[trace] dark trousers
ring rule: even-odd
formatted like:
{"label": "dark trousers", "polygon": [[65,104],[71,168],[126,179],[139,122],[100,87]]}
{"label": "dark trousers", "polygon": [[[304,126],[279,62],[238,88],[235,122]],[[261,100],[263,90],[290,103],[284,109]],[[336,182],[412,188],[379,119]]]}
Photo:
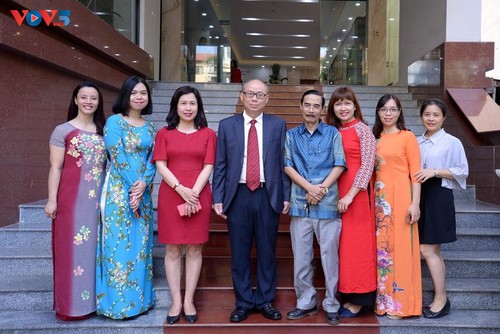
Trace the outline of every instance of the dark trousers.
{"label": "dark trousers", "polygon": [[[279,215],[271,208],[267,191],[265,187],[258,188],[253,192],[249,190],[245,184],[240,184],[227,213],[228,219],[228,226],[231,248],[231,257],[232,277],[237,306],[260,309],[265,304],[273,301],[275,297],[276,281],[276,266],[275,251],[279,220]],[[254,239],[256,244],[257,254],[257,281],[255,292],[253,288],[250,255]]]}

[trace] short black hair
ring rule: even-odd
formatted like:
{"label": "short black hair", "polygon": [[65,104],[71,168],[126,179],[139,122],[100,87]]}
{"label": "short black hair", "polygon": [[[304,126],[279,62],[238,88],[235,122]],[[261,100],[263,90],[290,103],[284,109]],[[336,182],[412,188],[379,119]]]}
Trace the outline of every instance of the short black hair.
{"label": "short black hair", "polygon": [[431,105],[436,105],[442,111],[443,117],[446,117],[448,109],[446,105],[442,100],[433,98],[434,99],[428,99],[424,101],[420,109],[420,115],[422,118],[423,113],[428,106]]}
{"label": "short black hair", "polygon": [[132,91],[137,84],[141,83],[145,85],[148,95],[148,103],[145,108],[141,110],[141,115],[147,115],[152,114],[152,108],[153,104],[152,101],[151,92],[146,80],[143,78],[136,76],[131,76],[124,81],[121,88],[118,96],[112,108],[113,114],[121,114],[125,116],[128,116],[130,105],[130,96]]}
{"label": "short black hair", "polygon": [[302,104],[304,100],[305,96],[310,95],[316,95],[321,97],[322,99],[322,103],[321,107],[324,107],[325,103],[325,99],[322,92],[319,91],[314,89],[310,89],[312,90],[307,90],[307,91],[303,93],[300,103]]}
{"label": "short black hair", "polygon": [[180,121],[180,118],[178,114],[177,106],[181,96],[192,93],[195,95],[197,101],[198,109],[197,114],[194,120],[195,128],[200,129],[208,126],[204,110],[202,99],[200,94],[198,90],[194,87],[187,85],[177,88],[172,97],[170,104],[170,109],[168,114],[166,118],[167,125],[167,129],[171,130],[176,128]]}

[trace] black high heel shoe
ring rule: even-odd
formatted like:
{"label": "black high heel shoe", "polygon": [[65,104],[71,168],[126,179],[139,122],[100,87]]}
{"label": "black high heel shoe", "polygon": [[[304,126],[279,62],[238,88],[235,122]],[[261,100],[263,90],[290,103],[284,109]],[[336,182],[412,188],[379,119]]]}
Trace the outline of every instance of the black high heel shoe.
{"label": "black high heel shoe", "polygon": [[184,314],[184,317],[187,322],[191,323],[195,323],[198,319],[198,318],[197,314],[191,315]]}
{"label": "black high heel shoe", "polygon": [[451,304],[449,300],[448,298],[445,304],[441,310],[437,312],[433,312],[430,308],[426,309],[424,309],[423,314],[424,317],[427,318],[440,318],[444,316],[449,314],[451,310]]}
{"label": "black high heel shoe", "polygon": [[174,324],[180,320],[180,314],[173,316],[171,316],[167,314],[167,318],[166,320],[168,324]]}

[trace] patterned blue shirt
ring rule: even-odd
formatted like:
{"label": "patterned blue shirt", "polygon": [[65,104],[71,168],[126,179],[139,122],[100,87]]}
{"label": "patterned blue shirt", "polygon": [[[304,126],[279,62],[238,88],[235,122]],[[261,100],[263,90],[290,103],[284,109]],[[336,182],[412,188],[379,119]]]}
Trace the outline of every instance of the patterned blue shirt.
{"label": "patterned blue shirt", "polygon": [[[347,167],[342,142],[341,135],[335,127],[325,124],[320,121],[315,131],[311,134],[304,124],[287,131],[285,145],[285,159],[284,163],[285,167],[291,167],[309,182],[314,185],[321,184],[326,178],[334,167],[339,166]],[[321,219],[333,219],[340,218],[340,214],[337,210],[337,202],[339,197],[337,182],[336,182],[328,188],[328,192],[322,200],[316,205],[307,205],[306,197],[306,190],[293,182],[291,189],[290,209],[289,213],[291,216],[306,217]]]}

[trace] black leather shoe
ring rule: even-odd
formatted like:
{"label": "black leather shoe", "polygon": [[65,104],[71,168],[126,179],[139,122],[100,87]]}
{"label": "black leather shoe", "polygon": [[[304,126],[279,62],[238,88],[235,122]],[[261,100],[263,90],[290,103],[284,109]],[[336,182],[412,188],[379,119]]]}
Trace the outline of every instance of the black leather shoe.
{"label": "black leather shoe", "polygon": [[310,315],[314,315],[318,313],[317,305],[312,308],[308,309],[304,309],[296,308],[293,310],[287,313],[287,319],[292,320],[298,320]]}
{"label": "black leather shoe", "polygon": [[328,324],[333,325],[338,325],[340,322],[340,316],[338,312],[327,312],[326,315],[326,319]]}
{"label": "black leather shoe", "polygon": [[167,314],[167,318],[166,320],[168,324],[174,324],[180,320],[180,314],[173,316],[171,316]]}
{"label": "black leather shoe", "polygon": [[250,311],[248,308],[240,306],[239,306],[231,313],[230,317],[230,321],[233,322],[239,322],[243,321],[247,319]]}
{"label": "black leather shoe", "polygon": [[275,308],[273,306],[271,303],[266,303],[260,311],[265,318],[272,320],[280,320],[282,317],[281,313]]}
{"label": "black leather shoe", "polygon": [[187,322],[191,323],[195,323],[198,319],[197,314],[191,315],[184,314],[184,317]]}
{"label": "black leather shoe", "polygon": [[433,312],[430,308],[424,310],[423,312],[423,316],[426,318],[440,318],[444,316],[449,314],[451,310],[451,304],[448,298],[445,304],[441,310],[437,312]]}

